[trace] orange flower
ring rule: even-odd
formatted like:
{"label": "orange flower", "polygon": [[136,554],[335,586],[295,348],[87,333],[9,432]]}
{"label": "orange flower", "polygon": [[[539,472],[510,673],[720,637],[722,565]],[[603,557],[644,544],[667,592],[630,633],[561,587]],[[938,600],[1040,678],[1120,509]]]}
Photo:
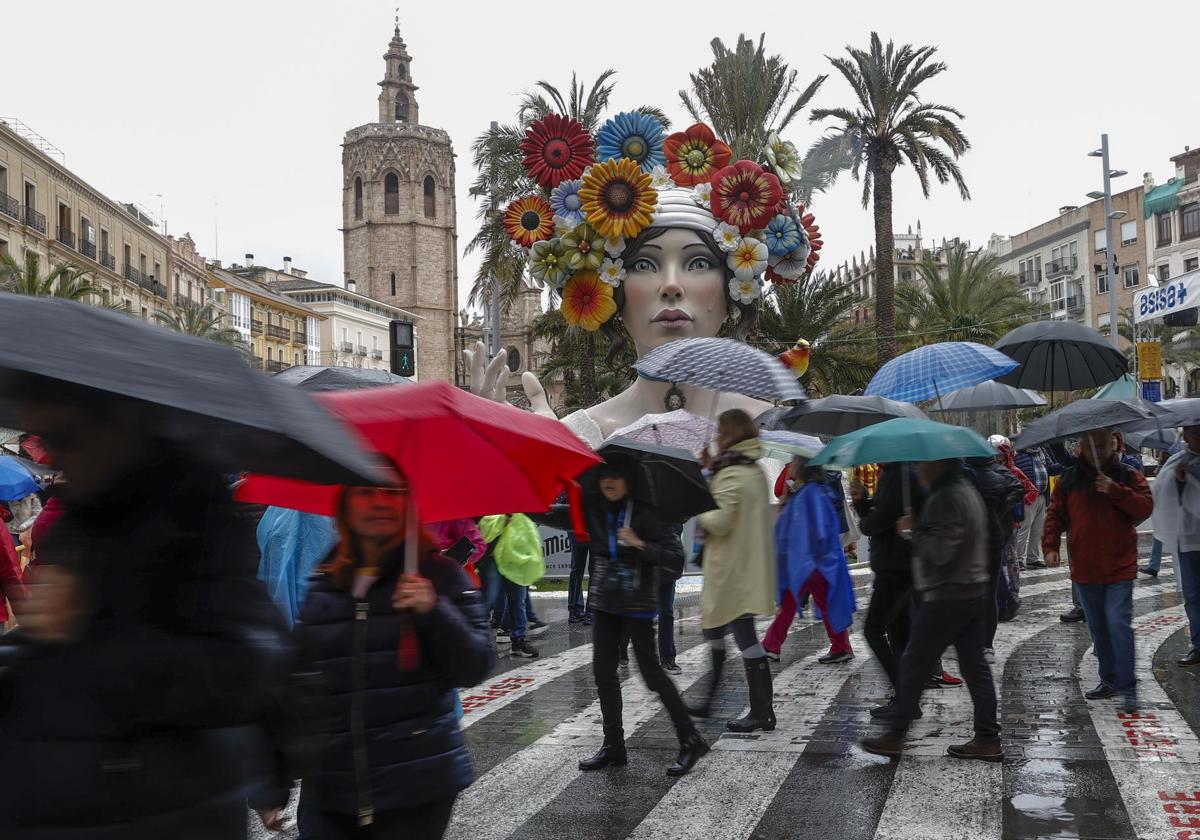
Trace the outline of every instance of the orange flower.
{"label": "orange flower", "polygon": [[542,195],[531,195],[514,200],[505,211],[503,222],[511,240],[526,248],[530,248],[534,243],[551,238],[554,232],[553,213],[547,200]]}
{"label": "orange flower", "polygon": [[667,137],[663,146],[669,172],[676,184],[680,186],[690,186],[709,181],[715,171],[728,165],[732,155],[729,146],[716,138],[711,128],[702,123],[696,123],[683,132],[676,132]]}
{"label": "orange flower", "polygon": [[586,270],[575,273],[567,282],[563,289],[561,311],[568,324],[579,326],[588,331],[596,331],[618,311],[613,295],[613,287],[603,282],[595,271]]}
{"label": "orange flower", "polygon": [[579,193],[586,220],[606,238],[634,238],[651,223],[657,202],[657,192],[653,189],[650,175],[644,172],[636,161],[621,158],[593,164],[584,175]]}

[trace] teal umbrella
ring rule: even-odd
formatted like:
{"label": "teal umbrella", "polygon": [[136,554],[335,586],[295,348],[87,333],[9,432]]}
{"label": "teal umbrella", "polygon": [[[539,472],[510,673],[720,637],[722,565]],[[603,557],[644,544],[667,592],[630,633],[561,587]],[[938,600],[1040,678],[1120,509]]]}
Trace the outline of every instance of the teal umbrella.
{"label": "teal umbrella", "polygon": [[995,451],[975,430],[922,419],[901,417],[863,428],[835,438],[828,444],[809,462],[810,466],[828,465],[849,466],[884,463],[933,461],[951,458],[995,456]]}
{"label": "teal umbrella", "polygon": [[1138,391],[1136,379],[1130,374],[1125,375],[1105,385],[1094,395],[1092,399],[1109,400],[1132,400],[1140,397]]}

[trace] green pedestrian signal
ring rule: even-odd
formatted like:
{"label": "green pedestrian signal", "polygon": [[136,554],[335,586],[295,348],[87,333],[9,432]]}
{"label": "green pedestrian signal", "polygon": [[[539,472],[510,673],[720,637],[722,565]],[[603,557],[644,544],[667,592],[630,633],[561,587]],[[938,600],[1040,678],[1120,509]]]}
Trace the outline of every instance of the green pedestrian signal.
{"label": "green pedestrian signal", "polygon": [[399,376],[410,377],[415,374],[415,348],[398,348],[395,350],[394,373]]}

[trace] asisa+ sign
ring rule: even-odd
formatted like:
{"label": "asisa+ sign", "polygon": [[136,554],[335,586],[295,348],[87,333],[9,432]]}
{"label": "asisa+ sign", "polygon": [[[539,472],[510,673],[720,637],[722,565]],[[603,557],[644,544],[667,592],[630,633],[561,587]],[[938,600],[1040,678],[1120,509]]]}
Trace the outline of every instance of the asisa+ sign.
{"label": "asisa+ sign", "polygon": [[1194,271],[1172,279],[1157,287],[1151,287],[1134,294],[1134,320],[1139,323],[1200,305],[1200,271]]}

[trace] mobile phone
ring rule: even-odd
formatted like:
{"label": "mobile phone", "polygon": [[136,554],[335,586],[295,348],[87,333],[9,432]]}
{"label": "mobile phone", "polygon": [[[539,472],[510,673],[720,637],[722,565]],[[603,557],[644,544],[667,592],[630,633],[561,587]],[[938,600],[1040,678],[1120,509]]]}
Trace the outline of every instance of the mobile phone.
{"label": "mobile phone", "polygon": [[442,551],[441,553],[462,565],[466,564],[475,551],[475,547],[472,541],[467,537],[462,537],[448,548]]}

